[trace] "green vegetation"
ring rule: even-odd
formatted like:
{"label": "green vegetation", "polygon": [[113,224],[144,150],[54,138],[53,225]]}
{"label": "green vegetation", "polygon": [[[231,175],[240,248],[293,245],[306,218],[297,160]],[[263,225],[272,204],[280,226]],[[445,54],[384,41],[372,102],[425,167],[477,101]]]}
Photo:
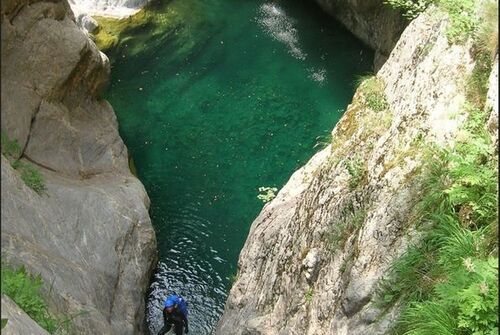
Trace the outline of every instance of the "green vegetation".
{"label": "green vegetation", "polygon": [[478,28],[475,35],[475,46],[480,52],[487,53],[491,59],[493,59],[498,49],[498,1],[490,1],[484,3],[479,14],[481,18],[481,23]]}
{"label": "green vegetation", "polygon": [[354,210],[351,204],[341,212],[340,218],[335,220],[331,223],[330,228],[327,234],[327,239],[330,250],[335,251],[339,249],[344,247],[345,243],[349,237],[357,230],[361,227],[366,217],[366,212],[364,209],[360,209]]}
{"label": "green vegetation", "polygon": [[236,283],[237,278],[237,274],[231,274],[229,278],[229,283],[230,281],[231,286],[234,285],[235,281]]}
{"label": "green vegetation", "polygon": [[498,158],[494,151],[490,136],[484,128],[487,113],[474,106],[466,106],[469,117],[463,128],[462,133],[453,147],[441,148],[430,146],[427,150],[427,160],[423,180],[423,197],[418,206],[419,218],[417,226],[422,234],[422,240],[409,248],[405,254],[393,264],[389,275],[382,281],[379,297],[382,306],[389,307],[398,301],[403,302],[402,314],[394,329],[395,333],[408,335],[433,334],[498,334],[498,312],[498,248],[497,235],[498,173],[497,168]]}
{"label": "green vegetation", "polygon": [[[482,39],[489,49],[496,49],[498,39],[497,16],[497,10],[498,4],[493,1],[482,3],[483,13],[478,10],[479,1],[473,0],[387,0],[383,3],[401,11],[403,16],[410,20],[414,19],[428,7],[432,4],[436,5],[440,11],[447,14],[450,20],[450,25],[447,31],[447,37],[451,43],[463,43],[470,37]],[[494,21],[494,25],[490,24]]]}
{"label": "green vegetation", "polygon": [[360,76],[357,81],[360,89],[363,95],[365,104],[370,108],[376,112],[380,112],[389,108],[389,104],[386,100],[384,90],[385,86],[383,81],[379,78],[374,75]]}
{"label": "green vegetation", "polygon": [[472,74],[467,81],[467,97],[468,101],[478,108],[483,110],[488,88],[489,76],[492,68],[494,57],[498,49],[498,2],[486,2],[480,11],[481,23],[475,33],[475,37],[473,41],[473,49],[475,61],[475,65]]}
{"label": "green vegetation", "polygon": [[42,174],[32,165],[28,163],[20,161],[19,158],[21,155],[21,149],[16,139],[10,140],[6,134],[2,133],[1,136],[1,146],[2,152],[5,156],[10,162],[12,167],[20,172],[21,178],[25,184],[39,194],[40,194],[46,189],[44,179]]}
{"label": "green vegetation", "polygon": [[361,157],[357,156],[344,161],[345,166],[350,176],[349,185],[350,190],[356,189],[362,182],[366,177],[367,173],[367,169],[366,164]]}
{"label": "green vegetation", "polygon": [[14,270],[2,264],[1,271],[1,293],[8,296],[35,321],[43,328],[52,334],[66,334],[71,332],[71,320],[68,318],[58,318],[54,316],[49,312],[46,304],[40,293],[40,290],[43,283],[40,275],[34,276],[27,273],[24,267]]}
{"label": "green vegetation", "polygon": [[2,318],[1,321],[1,327],[0,329],[4,329],[6,326],[8,322],[8,319],[6,319]]}
{"label": "green vegetation", "polygon": [[21,149],[16,139],[12,140],[9,139],[7,135],[2,132],[1,135],[1,151],[7,158],[16,159],[21,155]]}
{"label": "green vegetation", "polygon": [[387,0],[383,2],[383,3],[401,11],[403,16],[404,17],[410,20],[414,19],[428,7],[430,3],[434,3],[434,0]]}
{"label": "green vegetation", "polygon": [[39,194],[46,190],[45,182],[43,176],[33,165],[19,161],[16,161],[15,168],[21,171],[21,178],[25,184]]}
{"label": "green vegetation", "polygon": [[311,287],[306,291],[305,296],[306,302],[309,303],[311,302],[314,294],[314,289]]}
{"label": "green vegetation", "polygon": [[497,50],[498,30],[497,4],[487,2],[478,12],[474,1],[440,0],[437,5],[446,10],[450,16],[452,24],[447,33],[450,42],[458,43],[472,37],[475,66],[466,83],[466,94],[468,102],[463,107],[468,117],[454,145],[443,149],[433,145],[424,146],[426,163],[423,168],[422,182],[423,186],[422,198],[417,209],[417,227],[423,238],[408,249],[406,253],[393,264],[389,274],[381,283],[379,293],[379,302],[382,307],[389,307],[398,302],[403,304],[402,312],[393,333],[409,335],[446,334],[498,334],[498,237],[498,158],[485,124],[490,111],[484,110],[489,77],[494,56]]}
{"label": "green vegetation", "polygon": [[260,194],[256,197],[266,203],[270,201],[276,197],[276,192],[279,190],[275,187],[259,187],[259,190]]}
{"label": "green vegetation", "polygon": [[188,1],[175,0],[167,1],[153,0],[137,13],[127,18],[120,19],[98,16],[94,17],[98,24],[98,28],[93,33],[94,39],[99,49],[107,54],[113,62],[118,54],[122,57],[135,55],[149,50],[154,51],[157,46],[164,44],[168,41],[174,41],[174,37],[182,40],[182,44],[171,46],[176,53],[185,53],[195,46],[194,40],[199,37],[194,35],[196,25],[200,22],[203,14],[200,8],[194,6]]}

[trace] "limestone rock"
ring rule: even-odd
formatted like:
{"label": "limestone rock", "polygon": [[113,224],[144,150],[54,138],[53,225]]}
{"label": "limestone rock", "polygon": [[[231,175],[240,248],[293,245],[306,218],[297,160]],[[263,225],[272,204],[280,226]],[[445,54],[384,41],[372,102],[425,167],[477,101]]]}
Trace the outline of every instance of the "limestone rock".
{"label": "limestone rock", "polygon": [[[394,259],[401,255],[415,235],[411,218],[420,193],[419,171],[422,165],[422,145],[429,142],[445,145],[452,142],[465,115],[461,115],[461,107],[465,99],[464,77],[472,72],[474,64],[469,52],[470,45],[449,45],[445,33],[448,22],[424,13],[407,27],[376,77],[384,86],[384,94],[389,107],[382,111],[373,111],[365,103],[365,85],[359,87],[345,113],[333,131],[333,143],[318,153],[300,170],[296,171],[274,199],[266,205],[253,223],[239,259],[239,273],[227,300],[224,313],[217,327],[216,335],[263,334],[354,335],[385,334],[398,313],[398,306],[383,314],[373,302],[378,283]],[[353,168],[358,176],[354,183]]]}
{"label": "limestone rock", "polygon": [[51,309],[63,315],[73,316],[78,334],[142,334],[145,305],[144,297],[156,259],[156,238],[148,215],[149,199],[142,184],[129,171],[127,150],[119,135],[116,117],[109,103],[99,97],[107,83],[110,69],[108,59],[76,25],[68,4],[65,0],[24,2],[17,0],[2,6],[2,102],[2,131],[12,139],[17,139],[22,147],[22,162],[33,164],[44,176],[47,189],[41,196],[29,188],[20,179],[19,174],[2,155],[2,202],[2,259],[13,266],[25,265],[28,271],[41,274],[44,281],[44,288]]}
{"label": "limestone rock", "polygon": [[486,108],[490,108],[491,110],[487,126],[492,136],[493,141],[496,145],[498,151],[498,117],[499,119],[498,107],[499,103],[498,98],[498,66],[499,68],[498,59],[498,54],[497,54],[494,61],[492,71],[489,78],[489,89],[487,95],[486,104]]}
{"label": "limestone rock", "polygon": [[1,319],[8,319],[6,327],[2,330],[2,334],[7,335],[50,335],[47,331],[42,328],[13,301],[8,297],[8,296],[1,294]]}
{"label": "limestone rock", "polygon": [[374,71],[377,72],[389,56],[399,37],[408,23],[402,16],[400,12],[391,8],[384,4],[382,0],[315,0],[319,5],[338,20],[363,42],[375,50]]}
{"label": "limestone rock", "polygon": [[99,26],[96,20],[90,16],[86,14],[82,13],[83,14],[78,15],[76,19],[76,22],[78,26],[88,33],[93,33],[98,27]]}

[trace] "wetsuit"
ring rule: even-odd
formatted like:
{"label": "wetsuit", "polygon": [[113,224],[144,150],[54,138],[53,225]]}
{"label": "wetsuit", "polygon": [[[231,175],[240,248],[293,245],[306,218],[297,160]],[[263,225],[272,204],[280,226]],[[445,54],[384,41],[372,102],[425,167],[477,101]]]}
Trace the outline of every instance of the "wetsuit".
{"label": "wetsuit", "polygon": [[167,312],[166,308],[163,309],[164,326],[157,335],[163,335],[170,330],[173,325],[174,327],[174,331],[175,335],[182,335],[185,326],[185,332],[188,333],[188,323],[187,319],[182,312],[175,307],[173,311],[170,313]]}

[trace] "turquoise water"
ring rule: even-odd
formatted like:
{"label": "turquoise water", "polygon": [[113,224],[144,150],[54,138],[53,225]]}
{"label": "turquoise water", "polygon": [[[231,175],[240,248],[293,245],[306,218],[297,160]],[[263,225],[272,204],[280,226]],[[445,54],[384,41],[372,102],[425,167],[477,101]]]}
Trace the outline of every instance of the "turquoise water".
{"label": "turquoise water", "polygon": [[155,334],[162,325],[161,304],[168,291],[180,293],[189,301],[191,334],[210,334],[222,312],[232,276],[237,272],[237,259],[252,222],[264,205],[257,197],[259,186],[282,187],[293,172],[307,161],[317,149],[315,144],[328,135],[352,97],[356,76],[371,70],[372,53],[310,2],[286,1],[183,0],[182,5],[191,8],[197,20],[191,25],[187,16],[177,38],[163,40],[151,50],[137,56],[117,57],[112,70],[112,81],[107,96],[117,113],[121,133],[134,159],[139,175],[151,199],[151,215],[157,234],[160,261],[152,282],[146,312],[149,327]]}

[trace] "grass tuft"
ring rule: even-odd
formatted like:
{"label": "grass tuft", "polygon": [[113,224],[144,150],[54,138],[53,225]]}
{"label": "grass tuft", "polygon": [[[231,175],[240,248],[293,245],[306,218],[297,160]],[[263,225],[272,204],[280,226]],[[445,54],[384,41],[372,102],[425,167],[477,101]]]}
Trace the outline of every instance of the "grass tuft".
{"label": "grass tuft", "polygon": [[402,257],[393,263],[387,276],[381,281],[377,296],[379,306],[387,308],[402,301],[402,312],[396,327],[396,334],[413,335],[450,334],[492,334],[497,332],[498,317],[496,312],[498,307],[498,242],[493,236],[498,229],[497,221],[498,217],[498,158],[495,154],[490,136],[485,130],[486,112],[468,106],[469,117],[463,128],[464,135],[451,147],[446,148],[428,147],[426,167],[423,179],[423,197],[419,204],[420,230],[423,239],[409,247]]}
{"label": "grass tuft", "polygon": [[30,275],[23,266],[18,269],[13,269],[2,264],[1,269],[1,293],[8,296],[38,324],[47,331],[52,334],[67,334],[72,332],[72,326],[71,319],[66,317],[62,318],[58,318],[54,316],[49,312],[46,304],[40,292],[43,283],[40,275]]}

